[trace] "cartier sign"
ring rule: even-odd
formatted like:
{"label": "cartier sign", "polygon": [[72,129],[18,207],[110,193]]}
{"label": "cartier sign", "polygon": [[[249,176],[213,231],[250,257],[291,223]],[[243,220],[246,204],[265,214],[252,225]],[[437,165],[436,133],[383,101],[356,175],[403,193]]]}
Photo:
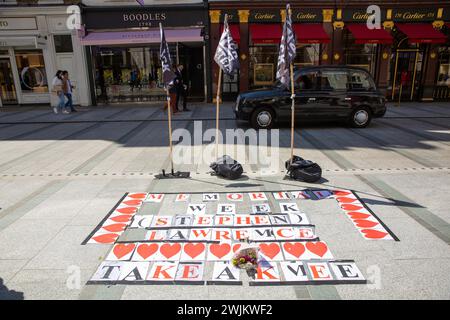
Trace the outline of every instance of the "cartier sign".
{"label": "cartier sign", "polygon": [[393,10],[392,19],[395,21],[410,21],[414,22],[429,21],[433,21],[436,19],[437,15],[437,10],[431,9],[432,10],[422,9],[395,9]]}
{"label": "cartier sign", "polygon": [[249,18],[249,22],[254,22],[258,23],[265,22],[279,22],[281,21],[280,10],[251,10]]}
{"label": "cartier sign", "polygon": [[321,22],[323,21],[322,10],[318,9],[314,9],[312,8],[310,9],[298,9],[300,10],[293,9],[292,18],[293,22]]}
{"label": "cartier sign", "polygon": [[[249,22],[258,23],[270,22],[275,23],[281,23],[282,21],[281,13],[282,9],[276,10],[271,9],[265,10],[251,10],[249,18]],[[292,22],[322,22],[323,19],[321,9],[307,8],[298,9],[292,8]]]}
{"label": "cartier sign", "polygon": [[[342,12],[342,20],[348,22],[365,22],[369,20],[370,14],[366,12],[366,8],[362,8],[358,9],[344,9]],[[381,19],[384,21],[386,17],[386,12],[383,8],[381,11]]]}

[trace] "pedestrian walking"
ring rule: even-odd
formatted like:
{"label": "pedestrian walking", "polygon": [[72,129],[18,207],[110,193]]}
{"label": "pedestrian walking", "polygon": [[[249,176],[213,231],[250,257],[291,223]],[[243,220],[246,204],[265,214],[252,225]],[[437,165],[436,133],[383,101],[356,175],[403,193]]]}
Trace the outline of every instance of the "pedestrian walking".
{"label": "pedestrian walking", "polygon": [[75,88],[72,84],[69,77],[68,70],[67,72],[66,70],[62,72],[63,78],[63,90],[64,94],[67,98],[68,99],[65,105],[66,110],[70,112],[77,112],[77,111],[73,106],[73,102],[72,93],[74,88]]}
{"label": "pedestrian walking", "polygon": [[187,96],[188,88],[184,81],[182,72],[184,68],[183,64],[178,64],[175,68],[174,73],[175,71],[176,79],[175,77],[176,85],[176,107],[177,111],[178,109],[179,102],[182,97],[183,100],[183,107],[182,111],[190,111],[187,107]]}
{"label": "pedestrian walking", "polygon": [[63,90],[63,86],[62,71],[58,70],[55,75],[55,76],[52,81],[52,93],[58,98],[58,102],[57,106],[53,107],[53,110],[56,115],[60,110],[62,113],[65,103],[65,98]]}

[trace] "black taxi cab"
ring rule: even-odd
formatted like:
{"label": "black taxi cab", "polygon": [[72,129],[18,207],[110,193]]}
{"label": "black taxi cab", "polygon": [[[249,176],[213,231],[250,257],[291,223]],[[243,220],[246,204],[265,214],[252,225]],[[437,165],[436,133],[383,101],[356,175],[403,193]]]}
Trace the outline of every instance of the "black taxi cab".
{"label": "black taxi cab", "polygon": [[[365,70],[360,68],[347,66],[333,66],[312,66],[294,70],[295,110],[295,118],[300,121],[317,120],[321,121],[334,120],[342,120],[354,127],[361,128],[368,126],[374,117],[382,117],[386,111],[386,100],[384,96],[377,88],[370,74]],[[237,120],[249,121],[253,127],[257,129],[263,128],[270,129],[276,122],[291,121],[291,89],[277,81],[271,87],[239,93],[234,109]]]}

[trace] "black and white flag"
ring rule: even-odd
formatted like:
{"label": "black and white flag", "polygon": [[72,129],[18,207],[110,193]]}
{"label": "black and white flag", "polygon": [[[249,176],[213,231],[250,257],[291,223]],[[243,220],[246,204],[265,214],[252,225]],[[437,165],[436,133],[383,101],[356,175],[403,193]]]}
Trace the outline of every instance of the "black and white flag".
{"label": "black and white flag", "polygon": [[224,27],[214,58],[214,59],[221,69],[227,74],[232,74],[235,70],[239,69],[239,59],[237,51],[237,47],[232,37],[228,24],[227,20],[227,16],[225,16]]}
{"label": "black and white flag", "polygon": [[296,42],[295,35],[293,31],[292,24],[290,8],[289,4],[287,4],[286,9],[286,17],[283,29],[279,52],[276,77],[283,85],[289,86],[290,76],[290,63],[294,61],[296,54]]}
{"label": "black and white flag", "polygon": [[162,73],[164,85],[167,87],[167,85],[171,83],[176,76],[171,67],[171,59],[170,54],[169,47],[166,41],[164,31],[161,25],[160,27],[161,39],[160,53],[160,57],[162,68]]}

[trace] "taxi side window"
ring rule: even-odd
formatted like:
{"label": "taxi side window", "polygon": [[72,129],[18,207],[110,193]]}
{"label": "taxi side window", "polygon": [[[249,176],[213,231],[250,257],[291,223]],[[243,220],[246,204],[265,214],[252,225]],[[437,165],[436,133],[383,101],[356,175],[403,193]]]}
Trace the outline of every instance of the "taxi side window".
{"label": "taxi side window", "polygon": [[304,91],[316,90],[317,86],[317,72],[312,72],[308,73],[302,73],[295,81],[295,89],[298,90],[306,90]]}
{"label": "taxi side window", "polygon": [[349,74],[349,89],[355,91],[371,91],[375,89],[375,85],[369,74],[361,71],[350,71]]}
{"label": "taxi side window", "polygon": [[347,83],[348,77],[347,72],[343,71],[333,70],[329,70],[331,71],[325,71],[321,72],[320,77],[320,90],[323,91],[334,91],[347,90]]}

